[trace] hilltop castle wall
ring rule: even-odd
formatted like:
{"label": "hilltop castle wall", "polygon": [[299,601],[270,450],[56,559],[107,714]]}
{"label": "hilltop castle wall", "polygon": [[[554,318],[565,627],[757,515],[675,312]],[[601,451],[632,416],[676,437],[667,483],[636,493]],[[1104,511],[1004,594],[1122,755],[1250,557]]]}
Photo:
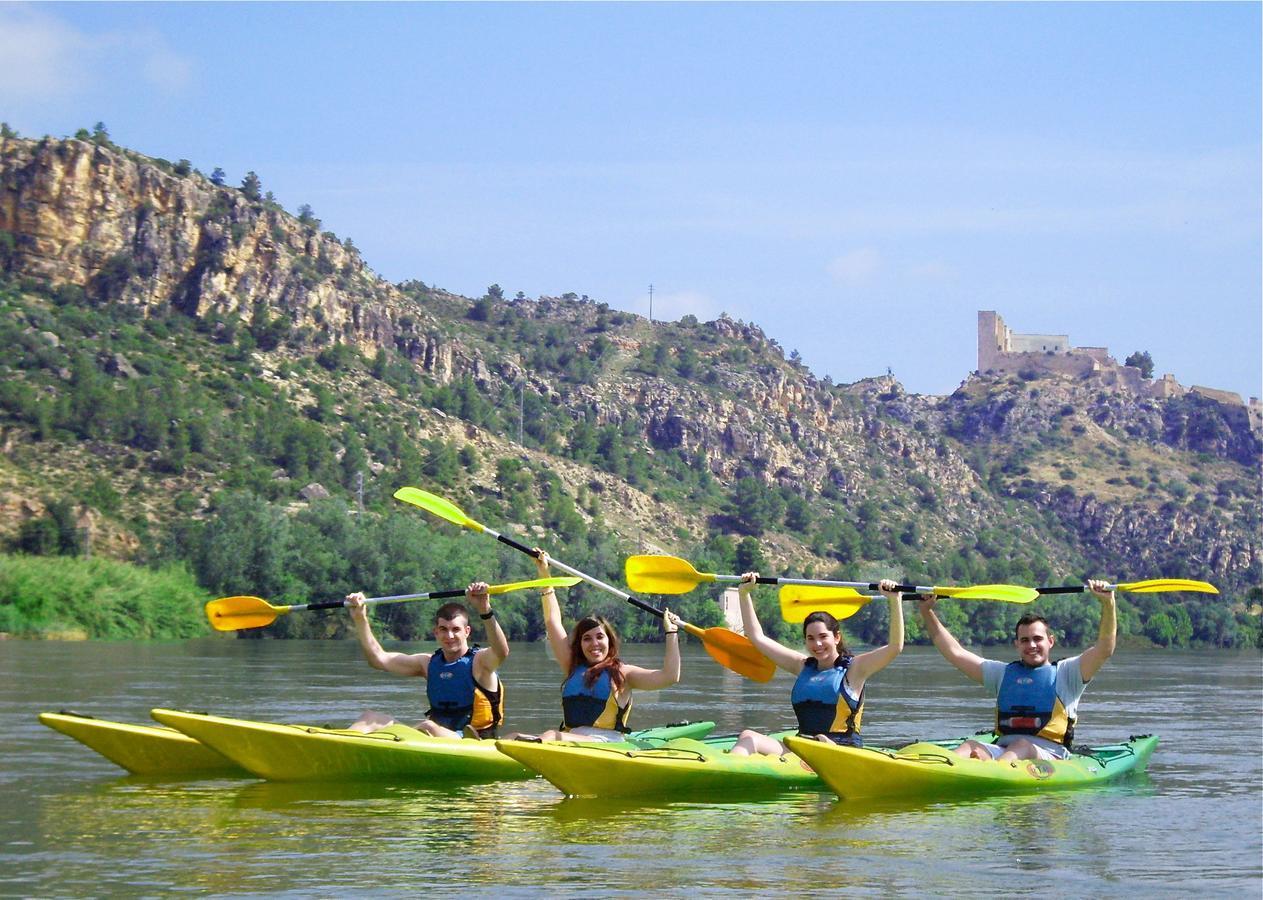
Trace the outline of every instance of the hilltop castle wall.
{"label": "hilltop castle wall", "polygon": [[1157,399],[1166,399],[1196,393],[1229,407],[1240,408],[1250,428],[1256,431],[1263,429],[1263,411],[1257,398],[1251,398],[1248,404],[1235,392],[1197,386],[1186,388],[1168,373],[1153,381],[1144,378],[1139,368],[1118,363],[1104,347],[1072,347],[1068,335],[1038,334],[1020,334],[1012,331],[996,311],[978,311],[978,372],[982,374],[1030,372],[1066,375],[1079,378],[1093,376],[1104,385],[1126,390],[1138,396]]}

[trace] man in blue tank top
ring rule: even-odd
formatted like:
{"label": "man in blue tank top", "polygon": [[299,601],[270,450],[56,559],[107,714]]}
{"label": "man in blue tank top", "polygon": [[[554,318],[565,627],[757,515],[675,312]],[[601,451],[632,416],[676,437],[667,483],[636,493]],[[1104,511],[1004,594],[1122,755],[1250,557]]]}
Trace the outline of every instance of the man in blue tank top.
{"label": "man in blue tank top", "polygon": [[[475,582],[466,589],[466,598],[477,611],[486,628],[488,647],[472,649],[469,639],[472,632],[469,609],[458,603],[448,603],[436,610],[433,634],[439,646],[433,652],[412,654],[385,651],[373,633],[361,592],[346,597],[357,638],[371,667],[398,675],[423,677],[427,682],[427,695],[430,705],[424,720],[416,724],[417,729],[438,737],[492,737],[503,716],[503,690],[496,670],[510,653],[507,640],[491,608],[487,583]],[[396,723],[394,716],[367,709],[350,728],[358,731],[371,732]]]}
{"label": "man in blue tank top", "polygon": [[935,598],[921,598],[920,613],[930,639],[942,655],[969,678],[984,685],[998,699],[995,730],[1000,737],[994,744],[973,740],[964,741],[954,752],[963,757],[1004,762],[1022,759],[1063,759],[1069,757],[1078,703],[1087,683],[1113,654],[1116,643],[1116,600],[1105,581],[1091,580],[1087,585],[1101,603],[1101,618],[1097,642],[1078,656],[1052,663],[1048,657],[1056,641],[1042,616],[1027,614],[1017,623],[1015,645],[1020,658],[1010,663],[985,659],[965,649],[934,614]]}

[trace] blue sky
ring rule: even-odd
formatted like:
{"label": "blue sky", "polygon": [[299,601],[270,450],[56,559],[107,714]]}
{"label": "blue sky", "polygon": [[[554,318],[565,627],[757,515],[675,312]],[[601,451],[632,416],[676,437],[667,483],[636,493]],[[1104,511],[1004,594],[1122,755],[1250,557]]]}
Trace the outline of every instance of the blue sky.
{"label": "blue sky", "polygon": [[1181,381],[1260,395],[1263,335],[1260,4],[219,4],[0,4],[0,116],[26,136],[65,135],[103,120],[116,141],[148,154],[224,169],[233,184],[251,168],[290,210],[308,202],[330,231],[353,238],[372,267],[391,280],[413,278],[475,297],[492,283],[533,296],[574,291],[644,315],[653,282],[656,318],[732,316],[754,322],[818,373],[847,383],[891,368],[911,391],[949,393],[975,365],[975,312],[995,308],[1016,331],[1068,333],[1075,345],[1108,346],[1118,359],[1141,348]]}

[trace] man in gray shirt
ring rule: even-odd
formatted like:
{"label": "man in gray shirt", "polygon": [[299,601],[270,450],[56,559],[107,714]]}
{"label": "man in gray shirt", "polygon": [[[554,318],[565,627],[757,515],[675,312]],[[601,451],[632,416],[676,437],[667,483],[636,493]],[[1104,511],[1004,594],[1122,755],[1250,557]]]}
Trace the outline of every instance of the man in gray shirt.
{"label": "man in gray shirt", "polygon": [[931,640],[943,656],[970,679],[980,683],[997,698],[996,732],[1001,736],[995,744],[970,739],[953,751],[963,757],[1004,762],[1022,759],[1063,759],[1069,756],[1078,703],[1087,683],[1113,654],[1116,644],[1116,599],[1106,582],[1093,580],[1087,583],[1102,605],[1098,641],[1080,655],[1053,663],[1048,658],[1056,639],[1041,616],[1027,613],[1017,624],[1015,644],[1020,660],[1008,663],[985,659],[963,648],[934,613],[935,598],[922,598],[918,607]]}

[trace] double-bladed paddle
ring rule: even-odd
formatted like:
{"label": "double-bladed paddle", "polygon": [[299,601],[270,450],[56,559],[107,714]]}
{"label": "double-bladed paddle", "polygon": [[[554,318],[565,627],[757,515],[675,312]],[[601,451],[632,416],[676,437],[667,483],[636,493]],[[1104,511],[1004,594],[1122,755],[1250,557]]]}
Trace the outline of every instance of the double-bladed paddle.
{"label": "double-bladed paddle", "polygon": [[[736,583],[741,581],[741,576],[698,572],[688,561],[677,557],[662,555],[639,555],[628,557],[624,565],[627,583],[634,589],[649,593],[670,594],[686,593],[701,583],[712,582]],[[962,587],[898,585],[893,589],[902,593],[933,593],[940,596],[952,596],[961,599],[988,599],[1019,603],[1029,602],[1039,596],[1034,589],[1016,585],[985,585]],[[807,579],[770,576],[759,576],[755,583],[767,585],[788,585],[825,588],[845,588],[875,591],[879,589],[878,583]],[[837,595],[851,600],[850,595]]]}
{"label": "double-bladed paddle", "polygon": [[[824,611],[841,620],[852,616],[880,594],[864,594],[848,588],[793,584],[780,587],[779,595],[782,617],[787,622],[802,622],[811,612]],[[1030,603],[1037,595],[1032,589],[1009,585],[980,585],[964,588],[933,588],[935,595],[961,600],[984,600],[1015,603]]]}
{"label": "double-bladed paddle", "polygon": [[[329,609],[345,607],[347,600],[324,601],[312,603],[276,606],[259,597],[251,596],[236,596],[217,599],[206,603],[205,611],[211,626],[217,631],[230,631],[268,626],[280,616],[299,611]],[[521,582],[488,586],[489,595],[497,595],[519,590],[548,587],[568,587],[578,583],[579,579],[572,577],[550,577]],[[367,598],[364,605],[424,599],[448,599],[465,596],[464,588],[421,593]]]}
{"label": "double-bladed paddle", "polygon": [[[866,594],[843,587],[828,587],[807,585],[797,582],[791,582],[779,591],[782,616],[786,622],[802,622],[811,612],[826,611],[839,620],[853,615],[878,595]],[[1029,603],[1039,595],[1088,592],[1089,588],[1085,585],[1032,588],[1023,588],[1012,585],[979,585],[968,587],[934,587],[933,591],[936,595],[961,600],[988,600],[1017,603]],[[1188,591],[1217,594],[1218,590],[1210,583],[1178,579],[1158,579],[1106,586],[1111,590],[1142,593],[1176,591]]]}
{"label": "double-bladed paddle", "polygon": [[[721,665],[752,680],[763,682],[770,680],[775,672],[775,664],[760,653],[748,639],[728,629],[716,627],[703,629],[682,620],[681,625],[687,633],[701,640],[708,654]],[[458,526],[487,535],[533,558],[537,557],[535,550],[507,536],[493,530],[469,516],[453,503],[426,491],[413,487],[402,487],[392,495],[400,501],[411,504]],[[640,609],[661,618],[665,615],[662,611],[610,585],[550,557],[549,561],[551,565],[617,597]]]}
{"label": "double-bladed paddle", "polygon": [[[1180,579],[1154,579],[1128,583],[1111,584],[1106,586],[1107,590],[1138,593],[1171,592],[1183,591],[1215,594],[1219,593],[1218,589],[1208,582]],[[1040,595],[1051,594],[1084,593],[1091,589],[1087,586],[1082,584],[1065,586],[1041,587],[1035,589]]]}

